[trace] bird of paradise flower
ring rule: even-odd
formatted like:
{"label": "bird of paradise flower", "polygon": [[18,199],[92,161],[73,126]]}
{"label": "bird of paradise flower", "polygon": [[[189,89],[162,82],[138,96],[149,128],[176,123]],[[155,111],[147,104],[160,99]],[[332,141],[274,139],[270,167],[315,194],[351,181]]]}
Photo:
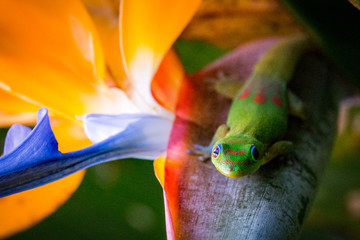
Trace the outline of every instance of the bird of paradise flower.
{"label": "bird of paradise flower", "polygon": [[[132,157],[146,159],[154,159],[166,149],[171,123],[173,106],[165,98],[175,98],[173,92],[166,94],[162,88],[165,79],[171,85],[172,78],[181,79],[181,67],[171,51],[160,64],[166,53],[199,6],[200,1],[121,1],[118,5],[110,1],[44,1],[40,0],[24,1],[19,0],[2,2],[0,24],[1,33],[0,46],[0,93],[4,103],[1,108],[1,126],[7,126],[16,122],[34,124],[38,108],[36,127],[32,130],[22,125],[13,125],[7,135],[3,155],[0,159],[0,185],[1,197],[43,185],[71,174],[77,171],[105,161]],[[81,180],[84,173],[80,172],[64,179],[35,189],[3,198],[0,202],[0,208],[17,198],[41,198],[45,191],[48,199],[58,202],[44,207],[33,220],[6,225],[0,232],[1,237],[8,235],[25,228],[44,218],[68,198],[61,191],[74,192]],[[11,211],[2,211],[1,217],[11,221]],[[151,81],[158,67],[158,79],[151,85]],[[162,106],[153,99],[152,91]],[[171,69],[171,77],[166,73]]]}

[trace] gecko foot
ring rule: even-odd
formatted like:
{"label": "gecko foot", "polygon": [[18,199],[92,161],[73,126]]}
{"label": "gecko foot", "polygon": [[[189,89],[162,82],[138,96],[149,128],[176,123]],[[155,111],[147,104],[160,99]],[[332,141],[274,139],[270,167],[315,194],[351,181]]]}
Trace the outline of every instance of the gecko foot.
{"label": "gecko foot", "polygon": [[235,99],[234,98],[238,92],[242,87],[244,83],[244,81],[242,81],[235,77],[226,74],[222,71],[218,71],[216,77],[214,78],[206,78],[206,83],[213,87],[213,88],[217,93],[222,95],[223,96],[231,99]]}
{"label": "gecko foot", "polygon": [[196,144],[194,145],[194,149],[188,149],[187,148],[186,153],[192,155],[197,155],[199,156],[198,159],[199,160],[203,162],[204,162],[210,159],[211,155],[211,150],[212,150],[211,146],[204,146]]}

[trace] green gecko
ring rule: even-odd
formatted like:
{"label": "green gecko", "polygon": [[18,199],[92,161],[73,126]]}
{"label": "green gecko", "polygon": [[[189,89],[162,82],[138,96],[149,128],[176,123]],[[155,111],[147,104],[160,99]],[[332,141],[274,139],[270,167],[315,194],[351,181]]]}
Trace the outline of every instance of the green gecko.
{"label": "green gecko", "polygon": [[287,126],[287,115],[288,109],[299,116],[302,116],[302,103],[292,94],[287,89],[287,84],[291,79],[297,63],[302,54],[311,46],[309,39],[303,35],[287,38],[277,44],[264,54],[255,67],[252,74],[247,80],[243,86],[236,94],[229,111],[226,124],[219,126],[210,145],[206,147],[205,146],[195,145],[195,149],[186,151],[190,154],[200,155],[199,160],[206,160],[211,157],[212,162],[219,171],[226,176],[235,178],[244,176],[252,173],[259,169],[259,167],[277,156],[284,154],[290,151],[293,145],[290,141],[281,140],[286,132]]}

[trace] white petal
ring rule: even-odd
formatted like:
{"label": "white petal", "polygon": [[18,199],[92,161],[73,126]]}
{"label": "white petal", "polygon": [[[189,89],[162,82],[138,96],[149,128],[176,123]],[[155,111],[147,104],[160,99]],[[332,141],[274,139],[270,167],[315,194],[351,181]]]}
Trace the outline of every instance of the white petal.
{"label": "white petal", "polygon": [[92,142],[97,143],[126,130],[128,128],[134,123],[146,125],[149,128],[156,128],[159,132],[154,134],[160,134],[164,139],[168,139],[171,129],[172,121],[165,119],[155,115],[149,114],[123,114],[115,115],[93,114],[88,114],[83,117],[83,119],[85,130],[86,135]]}

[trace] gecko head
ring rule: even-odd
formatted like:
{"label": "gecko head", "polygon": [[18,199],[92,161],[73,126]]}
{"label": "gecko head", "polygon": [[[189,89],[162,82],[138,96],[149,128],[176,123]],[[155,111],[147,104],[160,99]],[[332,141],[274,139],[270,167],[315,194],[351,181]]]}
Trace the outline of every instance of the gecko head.
{"label": "gecko head", "polygon": [[264,149],[263,144],[257,141],[249,141],[249,139],[242,139],[231,137],[221,139],[216,142],[212,150],[211,158],[212,162],[217,169],[224,175],[230,177],[236,178],[244,176],[250,174],[254,172],[262,165],[263,161],[264,153]]}

